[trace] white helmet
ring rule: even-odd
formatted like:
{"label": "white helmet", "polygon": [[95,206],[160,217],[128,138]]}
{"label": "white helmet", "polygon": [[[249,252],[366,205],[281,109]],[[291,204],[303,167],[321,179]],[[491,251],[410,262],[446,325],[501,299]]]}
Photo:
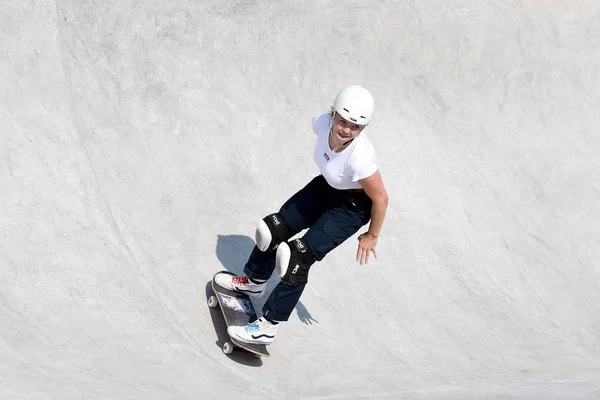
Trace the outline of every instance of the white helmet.
{"label": "white helmet", "polygon": [[371,120],[374,110],[374,99],[368,90],[362,87],[356,85],[352,85],[344,88],[339,92],[335,99],[333,107],[336,112],[343,118],[358,125],[367,125]]}

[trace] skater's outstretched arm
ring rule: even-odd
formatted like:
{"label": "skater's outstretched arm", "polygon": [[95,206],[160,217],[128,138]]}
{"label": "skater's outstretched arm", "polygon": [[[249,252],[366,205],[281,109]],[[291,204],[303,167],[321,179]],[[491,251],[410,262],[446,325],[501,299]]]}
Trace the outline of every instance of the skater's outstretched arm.
{"label": "skater's outstretched arm", "polygon": [[385,216],[388,204],[388,196],[379,171],[376,171],[373,175],[359,181],[366,193],[371,199],[373,203],[372,208],[370,225],[368,230],[365,234],[361,234],[358,238],[359,242],[356,259],[361,265],[368,263],[369,255],[372,252],[376,259],[377,257],[376,248],[377,242]]}

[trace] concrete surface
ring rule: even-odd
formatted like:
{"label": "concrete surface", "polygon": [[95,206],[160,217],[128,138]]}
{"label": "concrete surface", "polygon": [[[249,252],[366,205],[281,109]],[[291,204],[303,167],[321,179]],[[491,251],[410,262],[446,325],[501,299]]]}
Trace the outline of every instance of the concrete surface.
{"label": "concrete surface", "polygon": [[[415,0],[291,1],[228,0],[182,1],[1,0],[0,5],[0,158],[0,399],[600,399],[600,171],[600,4],[596,1]],[[318,172],[311,159],[314,140],[309,118],[327,110],[339,88],[355,82],[372,90],[377,106],[374,122],[368,129],[391,200],[379,245],[380,258],[361,268],[354,260],[357,242],[354,236],[312,269],[311,281],[290,321],[281,327],[268,359],[258,360],[239,354],[227,358],[220,349],[224,334],[220,314],[206,308],[207,284],[216,270],[240,271],[252,247],[255,222],[281,204]]]}

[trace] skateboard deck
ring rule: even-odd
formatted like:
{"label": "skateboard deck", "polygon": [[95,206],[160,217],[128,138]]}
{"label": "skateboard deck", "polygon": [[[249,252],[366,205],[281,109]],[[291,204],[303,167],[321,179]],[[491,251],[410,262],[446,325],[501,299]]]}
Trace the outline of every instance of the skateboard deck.
{"label": "skateboard deck", "polygon": [[[215,295],[210,297],[208,301],[209,307],[214,308],[218,305],[222,312],[227,327],[232,326],[242,326],[257,319],[257,316],[252,301],[247,295],[225,289],[216,284],[213,277],[211,284]],[[269,357],[270,355],[265,344],[253,344],[245,343],[230,337],[230,342],[224,343],[222,349],[225,354],[230,354],[233,350],[235,346],[254,354],[258,357],[263,356]],[[236,275],[227,271],[221,271],[214,275],[221,273]]]}

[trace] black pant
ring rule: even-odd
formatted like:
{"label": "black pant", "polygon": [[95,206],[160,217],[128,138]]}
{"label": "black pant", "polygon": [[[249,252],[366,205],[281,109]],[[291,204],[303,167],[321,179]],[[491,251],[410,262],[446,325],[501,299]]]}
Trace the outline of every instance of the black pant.
{"label": "black pant", "polygon": [[[303,237],[310,248],[315,259],[320,262],[328,253],[354,234],[363,226],[370,221],[372,202],[364,191],[353,191],[337,190],[331,187],[320,174],[283,204],[279,212],[295,235],[304,229],[309,228]],[[264,315],[274,320],[281,321],[287,321],[302,294],[305,285],[294,286],[285,284],[280,282],[271,294],[263,308]],[[255,246],[244,268],[244,273],[251,278],[263,280],[269,279],[275,268],[275,251],[267,252],[262,252]]]}

